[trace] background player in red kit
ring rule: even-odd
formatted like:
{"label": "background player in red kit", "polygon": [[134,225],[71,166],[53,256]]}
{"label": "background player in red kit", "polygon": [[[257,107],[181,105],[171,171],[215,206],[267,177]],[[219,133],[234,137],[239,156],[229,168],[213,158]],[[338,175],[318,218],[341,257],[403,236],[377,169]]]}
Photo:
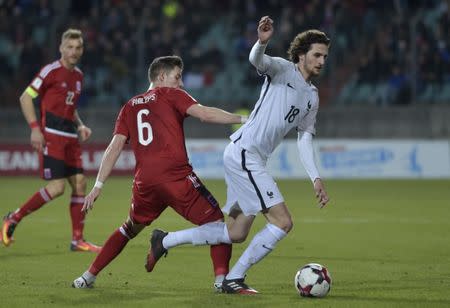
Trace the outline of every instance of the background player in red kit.
{"label": "background player in red kit", "polygon": [[[31,129],[31,143],[34,149],[39,152],[41,177],[48,181],[47,185],[36,193],[16,211],[5,216],[3,222],[1,236],[4,246],[9,246],[13,240],[13,234],[18,223],[26,216],[40,208],[48,202],[64,193],[66,177],[72,189],[70,208],[73,234],[70,249],[74,251],[87,251],[98,252],[101,248],[83,240],[83,232],[85,213],[81,211],[84,201],[86,186],[86,180],[83,173],[79,140],[84,141],[90,137],[91,131],[81,120],[76,110],[77,102],[82,89],[83,75],[81,71],[76,65],[79,61],[83,52],[83,42],[81,30],[69,29],[63,33],[60,47],[61,59],[44,66],[20,97],[22,111]],[[33,98],[41,97],[40,110],[40,118],[38,122],[33,102]]]}
{"label": "background player in red kit", "polygon": [[[85,199],[84,210],[91,210],[94,202],[100,194],[103,184],[108,177],[126,142],[130,142],[136,159],[131,206],[128,218],[124,224],[109,237],[100,253],[85,273],[71,284],[76,288],[88,288],[92,286],[99,272],[121,252],[130,239],[134,238],[144,227],[150,225],[169,205],[179,214],[196,225],[201,225],[223,220],[223,215],[216,200],[194,173],[187,156],[183,126],[184,119],[190,115],[206,122],[215,123],[232,124],[245,122],[246,118],[217,108],[202,106],[193,98],[180,88],[183,86],[182,77],[183,62],[178,56],[168,56],[155,59],[150,66],[148,76],[151,83],[149,90],[130,99],[122,108],[116,122],[113,138],[104,154],[94,187]],[[211,256],[216,278],[215,287],[220,290],[221,282],[227,273],[231,254],[231,244],[211,245]],[[154,269],[147,267],[147,271]]]}

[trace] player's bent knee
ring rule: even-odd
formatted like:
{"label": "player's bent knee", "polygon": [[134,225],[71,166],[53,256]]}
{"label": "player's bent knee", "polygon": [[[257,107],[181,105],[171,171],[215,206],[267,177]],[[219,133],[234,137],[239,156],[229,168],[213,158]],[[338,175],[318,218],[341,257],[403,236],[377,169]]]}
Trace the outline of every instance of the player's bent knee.
{"label": "player's bent knee", "polygon": [[284,232],[289,233],[293,227],[293,222],[289,213],[278,212],[276,216],[274,212],[272,215],[265,216],[268,220],[268,222],[276,226],[284,231]]}
{"label": "player's bent knee", "polygon": [[86,177],[82,176],[80,176],[75,179],[75,183],[72,184],[72,188],[75,193],[80,195],[85,194],[87,186],[87,182]]}
{"label": "player's bent knee", "polygon": [[83,180],[78,183],[77,182],[77,186],[76,188],[79,193],[83,193],[86,191],[87,183],[87,182],[84,177]]}
{"label": "player's bent knee", "polygon": [[282,229],[287,233],[288,233],[292,230],[293,226],[293,222],[291,220],[290,222],[287,226],[286,224],[286,228]]}
{"label": "player's bent knee", "polygon": [[293,226],[293,224],[292,220],[289,219],[287,220],[282,221],[278,227],[287,233],[288,233],[292,230]]}
{"label": "player's bent knee", "polygon": [[56,198],[64,194],[64,188],[63,188],[59,190],[54,190],[52,194],[50,191],[50,195],[52,196],[52,199]]}
{"label": "player's bent knee", "polygon": [[292,230],[293,226],[293,223],[291,219],[286,217],[286,218],[274,220],[272,220],[269,222],[285,232],[288,233]]}
{"label": "player's bent knee", "polygon": [[139,224],[134,223],[131,219],[126,219],[128,220],[124,223],[122,225],[119,229],[122,234],[127,237],[127,238],[132,239],[138,235],[145,227],[145,225]]}
{"label": "player's bent knee", "polygon": [[245,241],[247,237],[248,236],[238,236],[233,238],[232,237],[232,242],[235,243],[241,243],[245,242]]}
{"label": "player's bent knee", "polygon": [[233,243],[241,243],[246,241],[247,237],[249,235],[244,232],[232,232],[232,230],[229,234],[230,238]]}
{"label": "player's bent knee", "polygon": [[52,198],[53,199],[60,196],[64,194],[65,189],[65,185],[64,181],[58,181],[56,182],[51,182],[45,187],[48,192]]}

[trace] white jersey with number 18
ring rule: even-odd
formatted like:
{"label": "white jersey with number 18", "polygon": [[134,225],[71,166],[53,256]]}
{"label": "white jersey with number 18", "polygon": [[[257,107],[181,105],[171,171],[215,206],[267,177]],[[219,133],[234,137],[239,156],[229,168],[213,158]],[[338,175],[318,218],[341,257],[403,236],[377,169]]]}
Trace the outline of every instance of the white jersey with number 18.
{"label": "white jersey with number 18", "polygon": [[260,96],[247,122],[238,130],[230,136],[230,139],[244,149],[251,152],[259,154],[263,160],[267,160],[271,154],[290,130],[295,127],[300,131],[305,131],[315,134],[315,127],[316,117],[319,105],[318,92],[317,88],[310,83],[306,82],[295,64],[282,58],[264,55],[264,59],[268,64],[266,71],[262,72],[266,77]]}

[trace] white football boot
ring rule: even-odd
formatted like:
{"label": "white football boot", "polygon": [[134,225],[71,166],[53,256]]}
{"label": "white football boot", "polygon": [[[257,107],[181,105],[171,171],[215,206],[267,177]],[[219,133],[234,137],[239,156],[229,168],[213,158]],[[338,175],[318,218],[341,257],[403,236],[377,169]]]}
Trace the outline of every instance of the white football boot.
{"label": "white football boot", "polygon": [[74,280],[72,284],[72,287],[75,288],[80,288],[78,289],[87,288],[93,288],[93,287],[95,280],[89,283],[88,282],[83,276],[80,276],[80,277]]}

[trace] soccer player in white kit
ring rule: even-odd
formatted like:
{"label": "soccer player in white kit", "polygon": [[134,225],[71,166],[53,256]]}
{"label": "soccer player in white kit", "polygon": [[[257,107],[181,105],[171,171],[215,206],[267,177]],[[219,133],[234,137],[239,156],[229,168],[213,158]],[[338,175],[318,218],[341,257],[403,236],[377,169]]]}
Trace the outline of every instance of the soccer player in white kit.
{"label": "soccer player in white kit", "polygon": [[[222,210],[230,216],[226,225],[222,222],[209,223],[198,227],[176,232],[170,232],[161,237],[159,243],[153,239],[151,252],[157,260],[172,247],[189,243],[197,245],[224,243],[236,243],[245,241],[256,215],[260,212],[265,216],[267,223],[263,229],[255,235],[247,248],[222,282],[222,290],[227,293],[250,294],[259,293],[244,282],[245,275],[252,265],[258,262],[274,249],[277,242],[284,238],[293,226],[292,219],[282,196],[272,176],[267,173],[266,166],[267,160],[289,131],[295,127],[298,132],[298,149],[301,160],[312,182],[320,207],[326,206],[329,199],[315,164],[311,137],[315,134],[315,125],[319,102],[317,88],[311,84],[311,78],[317,76],[323,67],[328,54],[330,40],[323,32],[316,30],[309,30],[296,35],[288,51],[291,60],[265,55],[266,46],[273,33],[273,22],[267,15],[260,19],[258,27],[258,39],[250,53],[249,60],[255,66],[259,73],[266,76],[259,99],[245,124],[230,137],[231,141],[224,153],[225,178],[227,186],[227,202]],[[161,232],[154,232],[154,237]]]}

